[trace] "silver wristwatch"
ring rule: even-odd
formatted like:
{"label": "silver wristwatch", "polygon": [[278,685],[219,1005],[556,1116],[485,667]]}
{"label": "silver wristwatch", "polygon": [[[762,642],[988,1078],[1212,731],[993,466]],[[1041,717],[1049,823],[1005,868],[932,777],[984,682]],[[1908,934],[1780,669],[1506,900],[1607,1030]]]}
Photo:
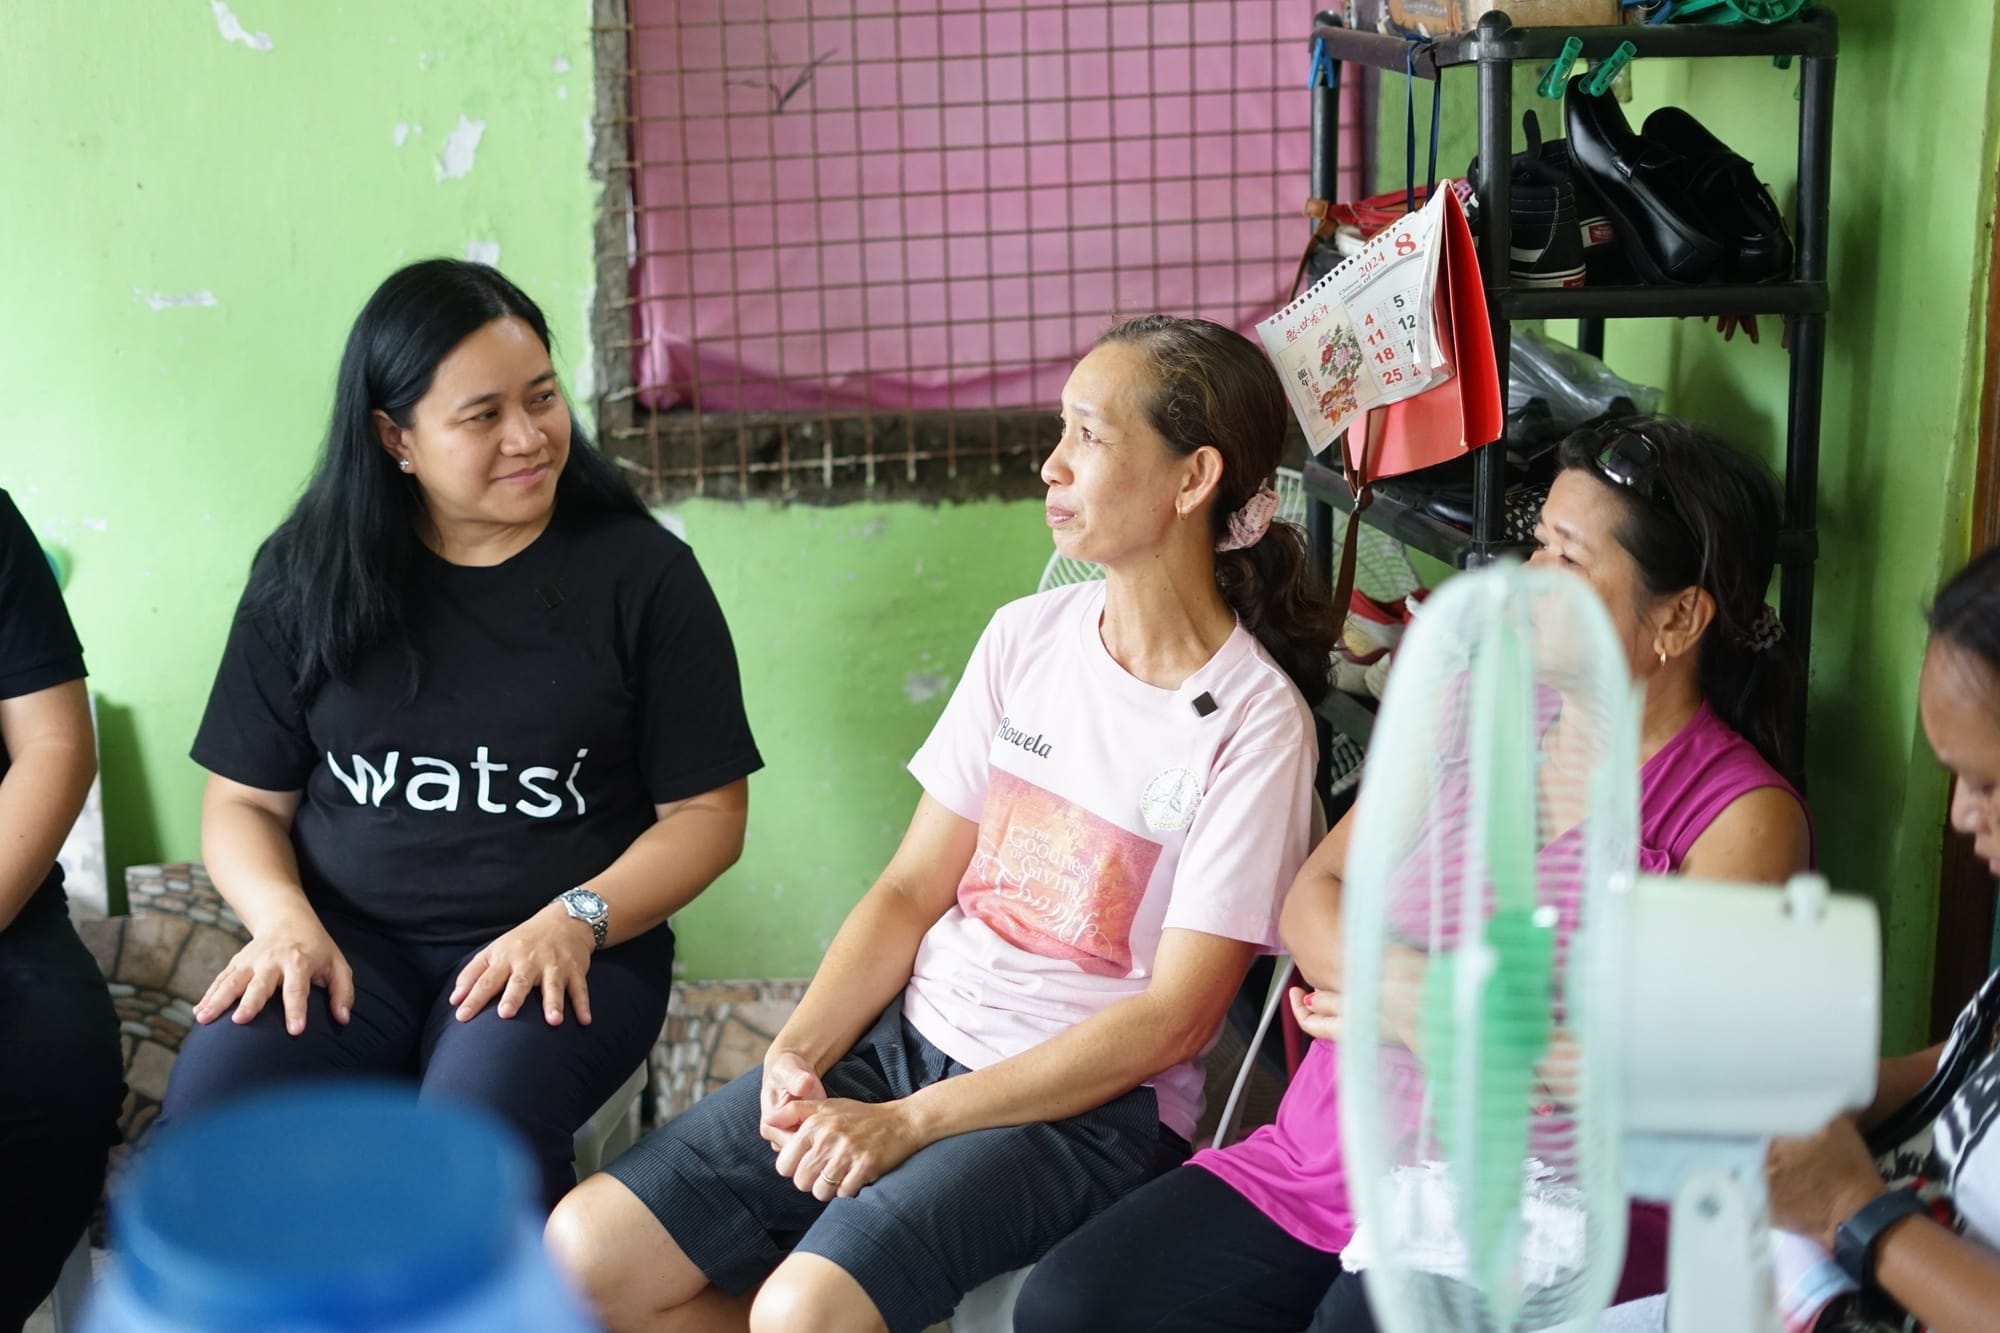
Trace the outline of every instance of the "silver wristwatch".
{"label": "silver wristwatch", "polygon": [[600,895],[586,888],[577,887],[560,894],[556,899],[571,917],[589,924],[594,935],[594,949],[600,949],[605,945],[608,931],[609,906]]}

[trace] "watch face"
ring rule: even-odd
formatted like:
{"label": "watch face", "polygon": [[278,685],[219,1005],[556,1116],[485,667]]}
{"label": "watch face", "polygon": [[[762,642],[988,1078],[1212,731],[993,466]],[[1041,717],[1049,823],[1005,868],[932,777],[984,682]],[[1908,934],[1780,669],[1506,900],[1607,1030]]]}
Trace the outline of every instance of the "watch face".
{"label": "watch face", "polygon": [[606,902],[593,891],[579,888],[571,891],[566,897],[569,903],[586,917],[593,917],[605,914],[607,910]]}

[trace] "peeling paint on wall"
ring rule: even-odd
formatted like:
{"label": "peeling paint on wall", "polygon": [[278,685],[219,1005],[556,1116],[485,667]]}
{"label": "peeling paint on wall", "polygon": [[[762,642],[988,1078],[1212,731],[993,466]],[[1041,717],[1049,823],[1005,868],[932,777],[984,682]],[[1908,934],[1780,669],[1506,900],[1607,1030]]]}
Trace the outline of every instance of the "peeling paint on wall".
{"label": "peeling paint on wall", "polygon": [[134,287],[134,298],[156,311],[184,307],[214,307],[219,305],[219,301],[211,291],[205,290],[182,294],[171,294]]}
{"label": "peeling paint on wall", "polygon": [[552,71],[557,74],[564,74],[569,72],[571,68],[570,61],[566,57],[558,56],[552,61]]}
{"label": "peeling paint on wall", "polygon": [[501,245],[497,240],[471,239],[465,245],[464,258],[468,261],[497,267],[500,261]]}
{"label": "peeling paint on wall", "polygon": [[273,41],[267,33],[247,31],[224,0],[210,0],[212,13],[221,36],[225,41],[242,44],[257,52],[267,53],[273,50]]}
{"label": "peeling paint on wall", "polygon": [[951,680],[947,675],[929,672],[912,672],[904,674],[904,694],[911,704],[922,704],[944,693],[950,688]]}
{"label": "peeling paint on wall", "polygon": [[446,141],[437,161],[437,180],[441,182],[466,176],[473,170],[478,147],[486,126],[484,120],[472,120],[461,114]]}
{"label": "peeling paint on wall", "polygon": [[398,121],[392,129],[392,139],[395,146],[401,148],[413,134],[421,134],[421,125],[412,126],[409,122]]}

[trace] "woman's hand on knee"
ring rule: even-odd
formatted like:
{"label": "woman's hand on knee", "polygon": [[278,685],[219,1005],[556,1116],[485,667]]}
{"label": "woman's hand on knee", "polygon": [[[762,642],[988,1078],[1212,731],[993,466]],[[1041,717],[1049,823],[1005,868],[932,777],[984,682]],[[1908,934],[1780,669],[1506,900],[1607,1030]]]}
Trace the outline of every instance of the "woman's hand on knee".
{"label": "woman's hand on knee", "polygon": [[589,924],[570,916],[559,903],[551,905],[480,950],[459,974],[450,997],[459,1022],[469,1021],[497,998],[496,1012],[501,1019],[511,1019],[523,1008],[531,991],[540,989],[545,1020],[551,1027],[562,1024],[566,999],[580,1024],[588,1025],[591,1019],[586,979],[595,943]]}
{"label": "woman's hand on knee", "polygon": [[217,975],[193,1011],[198,1022],[209,1024],[234,1005],[233,1021],[241,1025],[253,1021],[275,994],[281,997],[287,1032],[296,1037],[305,1030],[310,987],[320,985],[327,989],[329,1008],[335,1021],[343,1025],[349,1021],[354,995],[353,973],[346,959],[318,919],[308,914],[287,918],[250,940]]}
{"label": "woman's hand on knee", "polygon": [[779,1153],[776,1169],[799,1189],[824,1202],[837,1197],[855,1197],[863,1187],[887,1174],[926,1145],[904,1102],[867,1103],[845,1099],[830,1099],[817,1102],[794,1102],[780,1109],[775,1118],[792,1130],[791,1137]]}

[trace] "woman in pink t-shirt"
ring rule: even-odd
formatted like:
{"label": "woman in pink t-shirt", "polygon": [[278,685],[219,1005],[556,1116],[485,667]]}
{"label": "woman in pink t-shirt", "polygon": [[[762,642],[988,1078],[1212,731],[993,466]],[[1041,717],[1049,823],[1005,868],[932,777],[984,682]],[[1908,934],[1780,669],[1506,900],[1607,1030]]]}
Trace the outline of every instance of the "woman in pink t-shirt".
{"label": "woman in pink t-shirt", "polygon": [[1255,954],[1275,947],[1279,893],[1311,851],[1312,717],[1338,627],[1296,527],[1271,522],[1278,500],[1270,485],[1289,417],[1283,383],[1254,343],[1213,322],[1154,316],[1119,324],[1076,367],[1063,391],[1063,433],[1043,467],[1049,525],[1060,553],[1103,566],[1106,578],[1026,597],[996,612],[930,736],[909,767],[924,791],[899,851],[842,925],[802,1002],[774,1039],[762,1069],[708,1095],[575,1190],[549,1220],[549,1244],[612,1328],[922,1329],[949,1317],[966,1290],[1034,1261],[1090,1216],[1186,1156],[1201,1101],[1201,1060]]}
{"label": "woman in pink t-shirt", "polygon": [[[1780,882],[1812,861],[1811,833],[1804,805],[1776,768],[1779,723],[1797,675],[1764,597],[1774,563],[1780,509],[1774,485],[1765,470],[1714,437],[1676,420],[1636,417],[1577,432],[1562,444],[1561,472],[1543,509],[1534,564],[1569,570],[1589,581],[1607,607],[1643,693],[1640,860],[1647,871],[1751,882]],[[1292,989],[1293,1014],[1315,1039],[1273,1123],[1233,1147],[1208,1151],[1109,1210],[1050,1253],[1030,1278],[1016,1313],[1017,1327],[1034,1333],[1257,1330],[1356,1333],[1373,1327],[1358,1278],[1343,1277],[1339,1254],[1354,1233],[1339,1142],[1335,1041],[1339,1031],[1341,873],[1357,811],[1350,811],[1314,852],[1285,898],[1282,937],[1311,989]],[[1623,1296],[1659,1291],[1664,1279],[1664,1213],[1642,1206],[1635,1209]],[[1544,746],[1561,746],[1559,720],[1544,730]]]}

